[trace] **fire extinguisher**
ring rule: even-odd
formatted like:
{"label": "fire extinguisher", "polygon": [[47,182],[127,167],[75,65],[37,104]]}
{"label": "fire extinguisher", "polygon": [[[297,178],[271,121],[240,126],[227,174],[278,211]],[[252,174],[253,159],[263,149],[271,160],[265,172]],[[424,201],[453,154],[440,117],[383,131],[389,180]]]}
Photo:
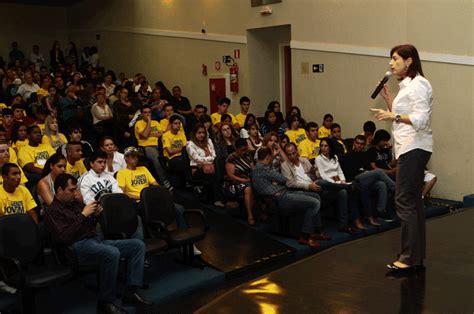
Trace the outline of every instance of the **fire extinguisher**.
{"label": "fire extinguisher", "polygon": [[230,75],[230,90],[235,93],[239,92],[238,91],[239,86],[238,81],[238,68],[237,64],[235,64],[231,66],[229,71]]}

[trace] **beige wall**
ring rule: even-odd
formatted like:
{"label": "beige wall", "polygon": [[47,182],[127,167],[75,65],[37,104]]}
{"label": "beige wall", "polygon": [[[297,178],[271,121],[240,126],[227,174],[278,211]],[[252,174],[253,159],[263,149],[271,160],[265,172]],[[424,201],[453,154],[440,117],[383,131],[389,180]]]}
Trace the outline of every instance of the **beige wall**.
{"label": "beige wall", "polygon": [[[45,53],[53,38],[64,36],[53,31],[62,28],[66,22],[72,39],[80,46],[95,44],[99,47],[103,66],[132,75],[136,72],[144,72],[151,82],[161,79],[169,86],[180,84],[193,103],[208,103],[208,78],[228,72],[224,65],[220,72],[214,70],[214,62],[220,60],[223,55],[232,55],[234,49],[240,49],[239,72],[240,93],[233,96],[234,100],[245,94],[254,99],[254,112],[263,113],[265,104],[276,95],[275,72],[270,70],[261,76],[261,70],[273,68],[273,52],[259,54],[252,48],[264,43],[264,38],[257,44],[258,37],[247,36],[247,30],[280,25],[291,25],[291,40],[322,45],[337,44],[370,50],[379,48],[388,51],[392,45],[407,42],[414,44],[423,52],[474,57],[474,2],[464,0],[368,0],[352,1],[330,0],[285,0],[281,3],[272,5],[273,14],[265,17],[259,14],[260,7],[251,8],[248,0],[221,1],[217,0],[105,0],[99,1],[85,0],[67,9],[67,18],[60,9],[22,6],[30,19],[18,29],[9,12],[19,11],[14,5],[0,5],[0,17],[7,30],[0,34],[1,49],[6,50],[13,37],[17,38],[19,32],[27,45],[18,40],[24,51],[28,53],[33,40],[39,39]],[[371,118],[367,108],[374,106],[382,107],[380,100],[372,101],[369,96],[375,84],[387,68],[387,58],[314,50],[292,49],[293,78],[293,103],[301,107],[306,118],[320,123],[324,113],[331,112],[342,125],[344,136],[352,136],[360,131],[363,122]],[[434,88],[434,105],[433,128],[435,139],[435,152],[429,166],[440,178],[434,192],[437,196],[459,199],[464,195],[474,192],[474,137],[472,133],[474,110],[472,66],[423,61],[424,69]],[[229,38],[226,42],[180,38],[180,31],[198,35],[203,27],[209,35],[217,34]],[[301,74],[301,62],[325,63],[325,72],[320,74]],[[168,37],[139,34],[150,30],[178,32]],[[210,76],[204,77],[201,73],[201,64],[207,64]],[[36,23],[39,15],[47,23],[44,27]],[[378,123],[378,127],[390,128],[386,123]],[[35,36],[27,35],[31,29],[35,29]],[[248,39],[248,44],[232,42]],[[238,105],[233,105],[231,111],[238,112]],[[96,40],[95,34],[101,34],[100,40]],[[129,32],[123,32],[123,27],[127,27]]]}
{"label": "beige wall", "polygon": [[4,4],[0,4],[0,19],[1,23],[0,40],[0,54],[6,60],[8,60],[8,55],[11,49],[11,42],[17,41],[19,45],[19,49],[24,53],[26,58],[29,58],[34,43],[40,45],[40,50],[46,58],[46,61],[49,65],[49,52],[55,39],[59,40],[63,48],[66,46],[68,33],[66,19],[66,9],[59,7],[47,7],[28,5]]}

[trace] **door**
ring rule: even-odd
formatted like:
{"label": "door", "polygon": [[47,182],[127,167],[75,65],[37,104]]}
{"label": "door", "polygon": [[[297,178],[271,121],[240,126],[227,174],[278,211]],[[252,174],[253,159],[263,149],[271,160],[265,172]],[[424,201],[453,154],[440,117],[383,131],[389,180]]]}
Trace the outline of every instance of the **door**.
{"label": "door", "polygon": [[289,112],[292,106],[292,75],[291,70],[292,72],[291,63],[291,50],[290,46],[284,46],[284,81],[285,107],[286,111],[284,112]]}
{"label": "door", "polygon": [[210,112],[213,113],[217,111],[217,99],[222,98],[226,97],[226,82],[225,78],[210,78],[209,81],[210,104]]}

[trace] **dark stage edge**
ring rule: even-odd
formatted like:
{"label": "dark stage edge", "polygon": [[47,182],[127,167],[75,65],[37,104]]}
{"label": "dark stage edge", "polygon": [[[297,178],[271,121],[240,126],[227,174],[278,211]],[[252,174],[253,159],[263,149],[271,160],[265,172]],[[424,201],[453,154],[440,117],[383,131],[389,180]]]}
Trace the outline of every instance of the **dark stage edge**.
{"label": "dark stage edge", "polygon": [[198,310],[197,313],[362,313],[472,313],[474,308],[474,245],[472,241],[474,230],[474,209],[470,208],[427,222],[428,257],[425,262],[426,270],[404,278],[386,278],[386,264],[393,261],[399,248],[400,229],[393,230],[334,247],[240,286]]}

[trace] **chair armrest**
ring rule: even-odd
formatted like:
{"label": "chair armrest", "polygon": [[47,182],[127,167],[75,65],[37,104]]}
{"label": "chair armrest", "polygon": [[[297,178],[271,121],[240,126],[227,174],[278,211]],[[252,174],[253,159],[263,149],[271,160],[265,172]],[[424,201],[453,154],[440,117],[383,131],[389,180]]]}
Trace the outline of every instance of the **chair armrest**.
{"label": "chair armrest", "polygon": [[189,209],[184,211],[183,215],[185,219],[188,226],[191,227],[193,226],[193,221],[195,221],[196,220],[192,217],[197,218],[197,220],[199,220],[200,225],[204,230],[208,230],[209,229],[209,225],[205,216],[202,210],[196,209]]}
{"label": "chair armrest", "polygon": [[[10,285],[16,288],[23,288],[25,281],[25,275],[21,266],[21,264],[18,260],[14,258],[0,257],[0,273],[4,280],[6,284]],[[15,273],[15,277],[14,275],[12,279],[12,273]]]}
{"label": "chair armrest", "polygon": [[149,221],[145,223],[153,228],[154,228],[160,232],[167,232],[168,230],[165,223],[161,221],[157,220],[151,220],[153,221]]}

